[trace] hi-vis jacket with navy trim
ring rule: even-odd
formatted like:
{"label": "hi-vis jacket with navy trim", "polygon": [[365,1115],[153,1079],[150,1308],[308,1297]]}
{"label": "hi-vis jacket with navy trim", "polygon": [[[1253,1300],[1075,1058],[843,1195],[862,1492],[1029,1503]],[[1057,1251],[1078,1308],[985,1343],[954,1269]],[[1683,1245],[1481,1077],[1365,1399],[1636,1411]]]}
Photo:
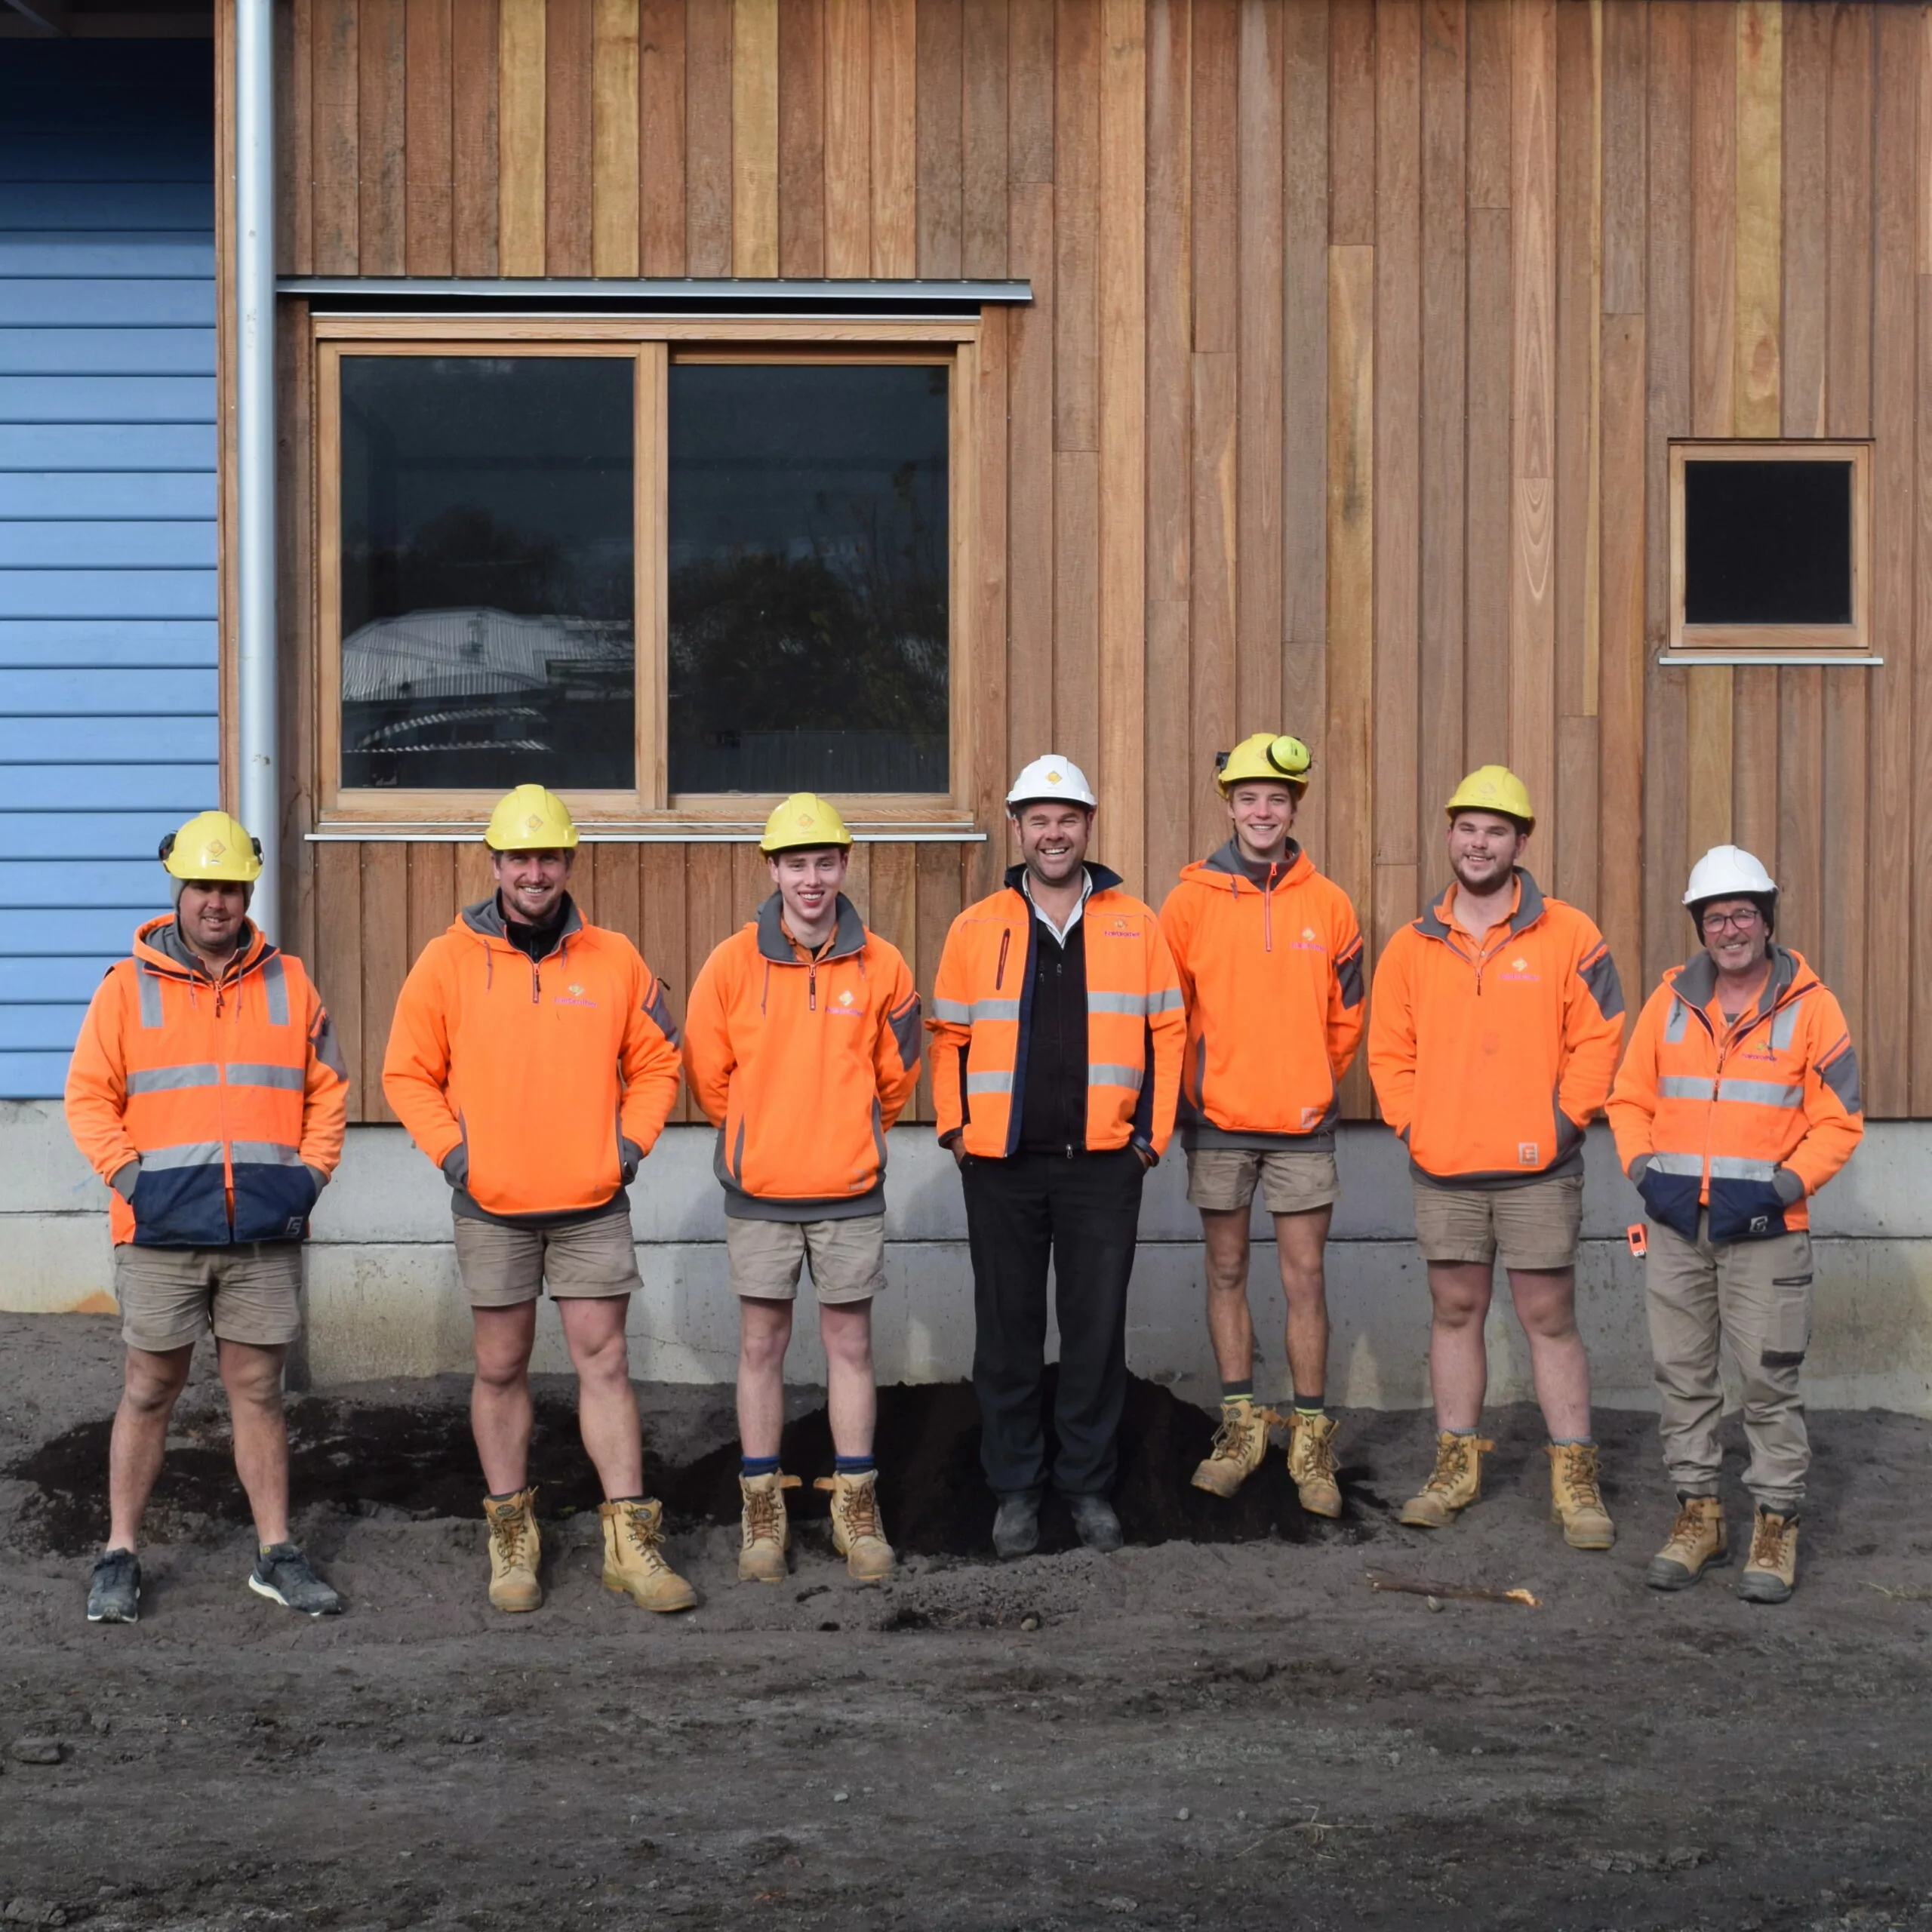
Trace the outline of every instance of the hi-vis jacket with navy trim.
{"label": "hi-vis jacket with navy trim", "polygon": [[110,1204],[112,1241],[149,1246],[200,1247],[302,1238],[321,1183],[334,1172],[343,1146],[349,1080],[328,1014],[300,962],[269,943],[251,924],[218,983],[184,943],[171,914],[145,923],[135,934],[131,957],[112,966],[93,996],[72,1056],[66,1092],[66,1118],[79,1149],[103,1180],[122,1180]]}
{"label": "hi-vis jacket with navy trim", "polygon": [[1355,1057],[1365,1019],[1361,937],[1348,896],[1292,843],[1284,863],[1257,872],[1231,840],[1207,860],[1186,866],[1160,913],[1186,996],[1188,1028],[1180,1106],[1183,1138],[1189,1146],[1259,1146],[1274,1139],[1304,1148],[1332,1145],[1338,1084]]}
{"label": "hi-vis jacket with navy trim", "polygon": [[[931,1029],[934,1103],[940,1140],[979,1157],[1005,1158],[1018,1149],[1021,1124],[1015,1096],[1024,1096],[1036,933],[1035,909],[1020,888],[1024,867],[1014,866],[1002,889],[962,911],[952,924],[937,971]],[[1152,909],[1123,891],[1117,874],[1089,864],[1092,890],[1081,913],[1087,980],[1088,1096],[1085,1151],[1115,1151],[1132,1142],[1158,1159],[1172,1135],[1186,1028],[1182,987],[1170,949]]]}
{"label": "hi-vis jacket with navy trim", "polygon": [[882,1211],[886,1137],[918,1083],[923,1027],[912,973],[896,946],[869,931],[841,894],[832,935],[817,955],[796,946],[782,924],[782,900],[774,893],[751,921],[715,948],[694,982],[685,1014],[685,1062],[690,1090],[720,1133],[715,1163],[730,1217],[804,1221],[874,1214]]}
{"label": "hi-vis jacket with navy trim", "polygon": [[1774,945],[1770,978],[1755,1008],[1727,1027],[1716,1001],[1716,968],[1706,952],[1667,973],[1641,1012],[1607,1107],[1620,1158],[1657,1221],[1696,1240],[1700,1206],[1709,1208],[1709,1238],[1714,1243],[1763,1238],[1809,1226],[1806,1200],[1841,1170],[1863,1137],[1859,1064],[1839,1004],[1798,954]]}
{"label": "hi-vis jacket with navy trim", "polygon": [[459,1146],[466,1150],[463,1189],[487,1218],[589,1212],[611,1204],[634,1164],[654,1146],[677,1094],[679,1078],[675,1032],[659,981],[623,934],[586,923],[570,902],[553,950],[537,961],[510,942],[495,895],[465,909],[415,961],[399,995],[383,1064],[384,1095],[419,1148],[439,1165]]}
{"label": "hi-vis jacket with navy trim", "polygon": [[1434,909],[1394,934],[1375,971],[1368,1029],[1369,1072],[1383,1116],[1404,1140],[1419,1177],[1457,1187],[1507,1186],[1551,1174],[1580,1172],[1583,1132],[1609,1094],[1623,1033],[1625,1006],[1618,976],[1601,934],[1585,913],[1559,900],[1544,898],[1529,872],[1518,869],[1515,907],[1508,921],[1478,940],[1454,921],[1454,887]]}

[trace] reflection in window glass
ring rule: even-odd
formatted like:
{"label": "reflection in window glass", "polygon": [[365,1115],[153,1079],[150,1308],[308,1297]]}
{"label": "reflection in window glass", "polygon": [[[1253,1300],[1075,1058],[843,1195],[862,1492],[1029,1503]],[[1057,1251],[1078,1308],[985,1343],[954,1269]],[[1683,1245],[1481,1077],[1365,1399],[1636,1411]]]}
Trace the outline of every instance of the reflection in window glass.
{"label": "reflection in window glass", "polygon": [[943,366],[690,365],[669,370],[669,780],[673,792],[942,792],[949,789],[948,373]]}
{"label": "reflection in window glass", "polygon": [[346,787],[502,789],[531,780],[565,789],[630,789],[635,783],[632,361],[606,357],[344,357],[341,367],[341,783]]}

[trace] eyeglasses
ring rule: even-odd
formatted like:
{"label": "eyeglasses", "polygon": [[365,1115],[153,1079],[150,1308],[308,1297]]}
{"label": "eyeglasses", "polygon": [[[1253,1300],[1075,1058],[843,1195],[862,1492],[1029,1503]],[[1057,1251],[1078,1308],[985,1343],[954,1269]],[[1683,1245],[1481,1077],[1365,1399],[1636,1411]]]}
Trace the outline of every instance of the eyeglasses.
{"label": "eyeglasses", "polygon": [[1715,934],[1728,929],[1743,932],[1751,930],[1762,917],[1756,908],[1733,912],[1711,912],[1703,915],[1701,928],[1707,934]]}

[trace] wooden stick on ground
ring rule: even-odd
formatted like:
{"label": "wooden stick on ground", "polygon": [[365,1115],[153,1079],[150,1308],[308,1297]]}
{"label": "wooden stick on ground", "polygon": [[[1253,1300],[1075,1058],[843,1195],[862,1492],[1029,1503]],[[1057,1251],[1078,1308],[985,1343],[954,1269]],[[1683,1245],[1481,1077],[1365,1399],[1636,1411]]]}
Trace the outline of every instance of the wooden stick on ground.
{"label": "wooden stick on ground", "polygon": [[1540,1600],[1527,1589],[1516,1588],[1505,1589],[1481,1586],[1447,1583],[1389,1576],[1371,1571],[1366,1579],[1373,1590],[1415,1595],[1429,1598],[1514,1604],[1528,1607],[1540,1607]]}

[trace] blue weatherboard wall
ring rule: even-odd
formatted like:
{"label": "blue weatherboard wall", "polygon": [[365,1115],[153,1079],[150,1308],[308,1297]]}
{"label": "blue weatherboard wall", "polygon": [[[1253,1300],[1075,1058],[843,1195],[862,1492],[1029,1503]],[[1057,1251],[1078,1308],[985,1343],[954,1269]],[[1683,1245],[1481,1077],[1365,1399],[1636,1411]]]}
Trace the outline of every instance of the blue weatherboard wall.
{"label": "blue weatherboard wall", "polygon": [[140,920],[168,903],[155,852],[162,832],[217,799],[213,49],[209,42],[0,42],[0,1098],[58,1095],[86,1000]]}

